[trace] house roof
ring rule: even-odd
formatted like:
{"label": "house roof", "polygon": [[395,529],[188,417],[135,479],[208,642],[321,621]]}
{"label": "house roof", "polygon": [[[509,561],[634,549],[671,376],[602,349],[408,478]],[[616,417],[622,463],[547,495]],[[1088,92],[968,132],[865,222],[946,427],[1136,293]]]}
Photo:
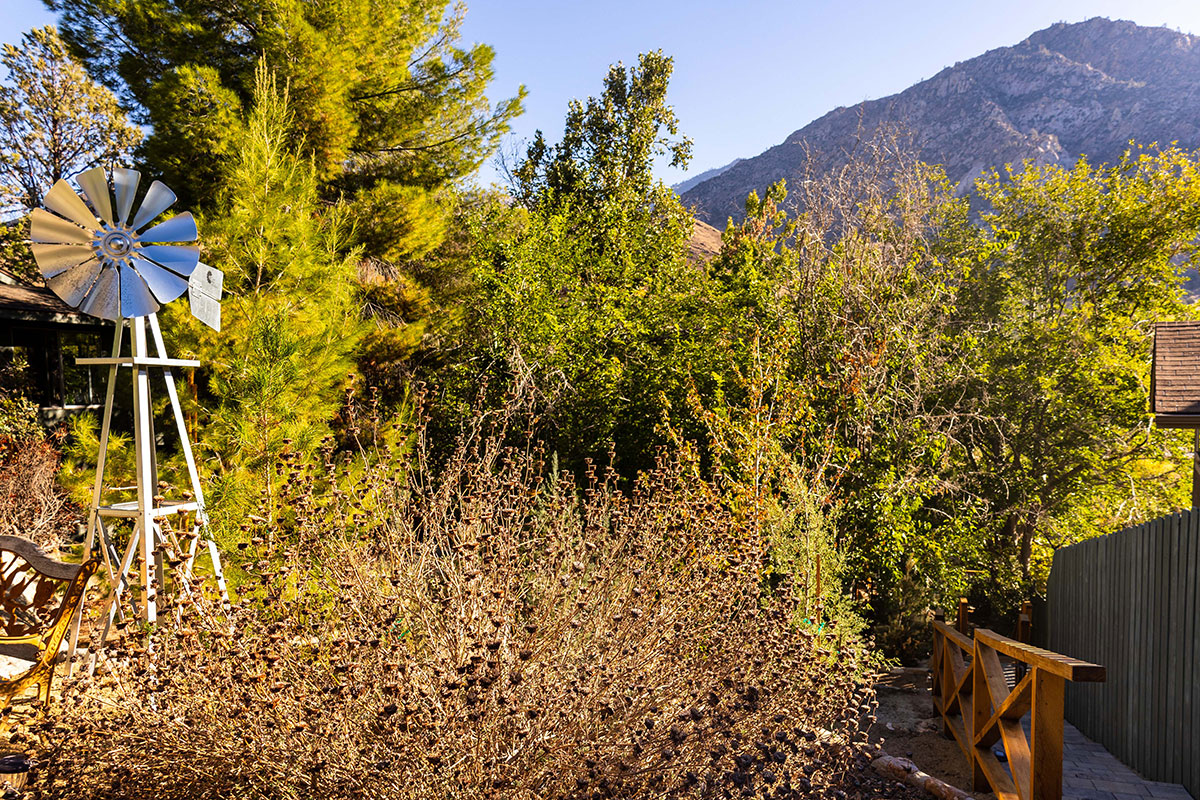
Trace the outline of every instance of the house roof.
{"label": "house roof", "polygon": [[74,326],[97,327],[106,324],[100,320],[78,312],[68,306],[47,288],[35,286],[21,281],[6,270],[0,269],[0,321],[16,321],[50,323]]}
{"label": "house roof", "polygon": [[1154,351],[1151,375],[1151,410],[1158,418],[1158,424],[1163,425],[1163,417],[1174,417],[1182,423],[1181,417],[1196,417],[1187,426],[1200,426],[1200,322],[1194,321],[1160,322],[1155,325]]}

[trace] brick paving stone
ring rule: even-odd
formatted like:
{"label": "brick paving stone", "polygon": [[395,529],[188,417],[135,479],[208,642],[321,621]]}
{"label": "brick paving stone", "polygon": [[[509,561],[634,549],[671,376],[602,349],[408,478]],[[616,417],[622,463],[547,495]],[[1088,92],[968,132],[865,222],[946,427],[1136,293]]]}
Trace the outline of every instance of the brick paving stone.
{"label": "brick paving stone", "polygon": [[1088,790],[1078,794],[1073,794],[1069,793],[1064,790],[1063,800],[1118,800],[1112,793],[1094,789]]}
{"label": "brick paving stone", "polygon": [[1119,793],[1130,795],[1148,796],[1149,792],[1148,788],[1141,784],[1123,781],[1103,780],[1095,780],[1094,784],[1099,789],[1111,792],[1115,794]]}

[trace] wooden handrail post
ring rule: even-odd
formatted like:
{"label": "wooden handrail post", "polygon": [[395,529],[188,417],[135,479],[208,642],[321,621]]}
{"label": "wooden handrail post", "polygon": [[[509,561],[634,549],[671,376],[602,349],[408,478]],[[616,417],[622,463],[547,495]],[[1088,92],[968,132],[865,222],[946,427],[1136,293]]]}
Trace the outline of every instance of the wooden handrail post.
{"label": "wooden handrail post", "polygon": [[969,609],[967,597],[960,597],[958,604],[956,626],[959,632],[965,636],[969,634]]}
{"label": "wooden handrail post", "polygon": [[1034,666],[1032,682],[1031,777],[1031,800],[1062,800],[1062,764],[1063,752],[1064,678]]}
{"label": "wooden handrail post", "polygon": [[[972,718],[969,737],[971,742],[975,742],[988,722],[991,712],[990,697],[983,666],[984,662],[981,652],[981,644],[974,639],[972,658]],[[972,790],[985,792],[992,791],[982,765],[974,753],[975,747],[970,747],[968,753],[972,770]]]}
{"label": "wooden handrail post", "polygon": [[[934,699],[940,697],[940,680],[942,651],[939,634],[935,627],[933,631],[930,659],[931,694]],[[944,621],[944,611],[934,611],[933,617],[935,621]]]}
{"label": "wooden handrail post", "polygon": [[[1032,617],[1032,602],[1027,600],[1022,603],[1019,613],[1016,635],[1016,641],[1026,644],[1031,643]],[[1021,661],[1016,661],[1015,677],[1018,681],[1028,673],[1028,665]]]}
{"label": "wooden handrail post", "polygon": [[951,655],[951,645],[944,636],[941,637],[943,650],[941,661],[942,668],[941,677],[939,683],[941,691],[942,727],[942,735],[948,739],[952,739],[953,735],[946,718],[946,711],[955,692],[955,677],[953,669],[953,661]]}

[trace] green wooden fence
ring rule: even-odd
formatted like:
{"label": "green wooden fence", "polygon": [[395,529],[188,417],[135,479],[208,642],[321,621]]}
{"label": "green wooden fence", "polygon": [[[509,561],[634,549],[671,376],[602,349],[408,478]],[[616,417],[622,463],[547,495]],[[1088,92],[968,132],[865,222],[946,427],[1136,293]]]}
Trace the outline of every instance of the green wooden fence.
{"label": "green wooden fence", "polygon": [[1056,551],[1048,586],[1045,640],[1049,649],[1106,666],[1108,679],[1104,684],[1068,684],[1064,714],[1082,733],[1101,743],[1120,760],[1149,779],[1183,784],[1194,797],[1200,797],[1200,574],[1200,512],[1184,511]]}

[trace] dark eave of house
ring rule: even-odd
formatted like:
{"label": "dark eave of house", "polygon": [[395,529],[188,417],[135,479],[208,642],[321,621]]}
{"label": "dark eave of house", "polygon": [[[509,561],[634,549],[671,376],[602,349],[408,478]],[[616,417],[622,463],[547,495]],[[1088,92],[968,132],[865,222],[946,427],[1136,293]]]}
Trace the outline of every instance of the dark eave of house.
{"label": "dark eave of house", "polygon": [[1151,411],[1155,416],[1155,424],[1161,427],[1200,428],[1200,321],[1178,321],[1156,323],[1151,376]]}
{"label": "dark eave of house", "polygon": [[65,304],[47,288],[29,285],[5,270],[0,269],[0,322],[36,323],[82,329],[100,329],[108,327],[112,324],[78,312]]}

